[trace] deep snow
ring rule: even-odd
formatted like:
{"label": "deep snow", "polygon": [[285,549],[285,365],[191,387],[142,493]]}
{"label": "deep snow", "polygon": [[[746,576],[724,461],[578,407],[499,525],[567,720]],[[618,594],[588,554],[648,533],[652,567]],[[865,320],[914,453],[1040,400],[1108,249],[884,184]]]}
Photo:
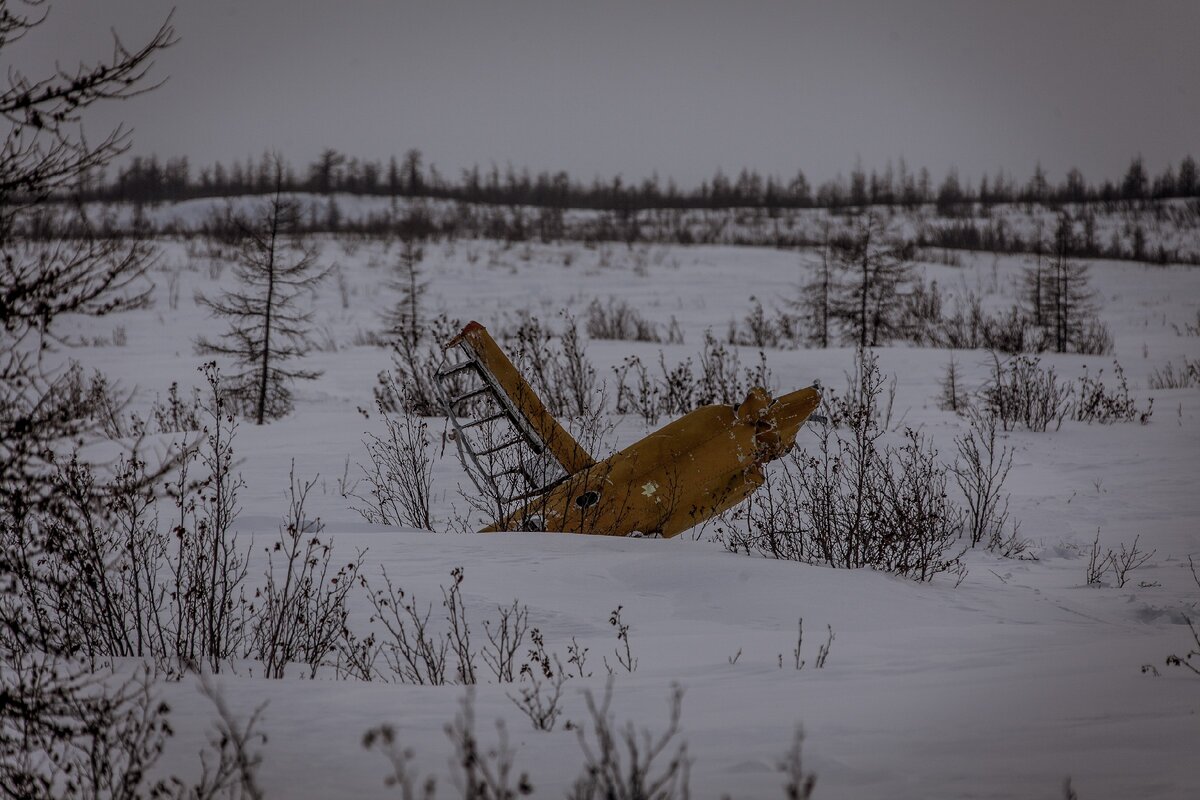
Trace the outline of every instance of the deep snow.
{"label": "deep snow", "polygon": [[[356,332],[376,329],[389,294],[381,288],[399,249],[376,242],[324,240],[323,258],[339,265],[346,300],[332,277],[315,294],[319,335],[337,347],[307,359],[324,377],[298,386],[296,413],[261,428],[242,422],[235,444],[245,481],[239,530],[263,543],[278,527],[292,459],[300,477],[322,476],[310,503],[342,555],[364,549],[368,576],[384,567],[396,582],[432,600],[454,566],[465,567],[468,611],[477,625],[517,597],[563,660],[571,636],[587,647],[592,678],[567,683],[566,718],[583,722],[582,686],[600,690],[616,643],[607,615],[621,604],[639,669],[615,679],[616,718],[661,730],[672,680],[685,686],[682,726],[692,760],[692,796],[780,797],[783,778],[774,770],[798,722],[804,725],[804,766],[817,774],[817,798],[1057,797],[1068,775],[1081,797],[1200,797],[1200,678],[1162,662],[1191,644],[1183,614],[1200,619],[1200,591],[1186,565],[1189,554],[1200,562],[1200,484],[1194,472],[1200,445],[1200,389],[1148,391],[1151,370],[1200,353],[1200,337],[1178,335],[1171,326],[1197,322],[1200,269],[1096,261],[1091,279],[1116,345],[1112,357],[1043,356],[1067,377],[1121,363],[1140,403],[1155,398],[1151,424],[1088,425],[1066,422],[1058,432],[1007,434],[1016,455],[1008,485],[1012,513],[1040,559],[1020,562],[971,551],[961,586],[946,576],[925,585],[868,570],[846,571],[730,554],[704,536],[655,541],[544,534],[451,535],[444,524],[469,486],[449,447],[435,446],[435,533],[366,526],[338,491],[338,481],[366,458],[360,438],[380,425],[370,406],[375,374],[391,364],[385,349],[352,345]],[[628,354],[677,360],[699,353],[706,327],[719,336],[759,298],[769,308],[794,295],[810,255],[758,248],[650,246],[639,260],[624,245],[524,245],[465,241],[426,247],[427,310],[496,327],[521,308],[556,326],[562,308],[581,318],[591,298],[622,297],[659,323],[675,317],[685,333],[684,345],[590,341],[587,352],[603,378]],[[217,680],[233,706],[243,713],[266,701],[263,783],[274,798],[383,797],[386,762],[360,745],[365,729],[389,721],[418,755],[421,771],[446,775],[450,749],[441,728],[456,713],[463,688],[261,679],[245,666]],[[135,408],[164,393],[171,381],[199,384],[193,339],[213,326],[192,294],[229,285],[232,272],[195,243],[163,240],[150,310],[68,321],[61,330],[76,344],[125,329],[126,346],[67,346],[58,352],[136,388]],[[493,718],[506,718],[519,769],[529,771],[538,797],[562,796],[581,764],[574,733],[534,731],[498,685],[480,685],[476,694],[481,739],[494,742]],[[932,436],[946,455],[965,422],[937,407],[938,385],[951,351],[898,346],[879,349],[880,367],[898,378],[896,417]],[[920,270],[952,294],[975,290],[996,306],[1012,304],[1023,258],[962,254],[963,267],[922,264]],[[162,768],[188,775],[213,717],[211,708],[188,679],[162,685],[175,728]],[[778,391],[821,382],[841,388],[851,349],[766,351]],[[1098,529],[1105,547],[1134,541],[1156,553],[1125,588],[1084,586],[1085,554]],[[984,379],[988,354],[961,350],[954,354],[972,386]],[[811,668],[828,624],[836,635],[825,670]],[[804,671],[791,666],[798,617],[805,624]],[[631,442],[645,432],[640,420],[625,419],[613,445]],[[353,618],[365,623],[366,600],[358,594]],[[169,308],[171,276],[178,282],[178,309]],[[1163,672],[1156,678],[1139,671],[1148,662]]]}

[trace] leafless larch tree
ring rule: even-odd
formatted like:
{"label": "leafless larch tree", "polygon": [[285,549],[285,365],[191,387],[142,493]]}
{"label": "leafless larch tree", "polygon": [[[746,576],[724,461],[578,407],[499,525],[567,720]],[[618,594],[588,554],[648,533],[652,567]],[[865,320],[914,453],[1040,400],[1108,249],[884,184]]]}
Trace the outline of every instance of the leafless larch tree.
{"label": "leafless larch tree", "polygon": [[286,364],[307,354],[313,348],[309,338],[313,312],[302,307],[303,295],[311,291],[330,271],[317,265],[317,250],[299,234],[299,205],[282,193],[282,167],[277,162],[275,191],[250,221],[241,221],[242,240],[234,273],[240,286],[216,299],[200,295],[197,301],[210,308],[214,315],[230,320],[229,329],[216,341],[201,337],[197,342],[198,352],[231,358],[241,370],[228,376],[225,389],[228,397],[260,426],[269,418],[279,418],[290,411],[292,404],[291,383],[299,379],[315,379],[321,372],[291,367]]}

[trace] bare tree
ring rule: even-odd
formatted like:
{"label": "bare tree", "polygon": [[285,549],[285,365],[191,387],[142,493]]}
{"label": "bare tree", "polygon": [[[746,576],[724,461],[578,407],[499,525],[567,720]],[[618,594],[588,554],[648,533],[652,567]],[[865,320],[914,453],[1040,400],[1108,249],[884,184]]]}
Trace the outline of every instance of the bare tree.
{"label": "bare tree", "polygon": [[[58,190],[71,188],[93,171],[101,169],[129,148],[129,133],[120,126],[99,141],[90,143],[73,129],[85,109],[100,101],[126,99],[151,91],[162,84],[147,81],[157,53],[177,42],[169,17],[141,48],[131,51],[114,35],[112,56],[91,66],[81,63],[73,72],[58,67],[52,76],[32,77],[13,67],[7,69],[7,86],[0,94],[0,113],[12,126],[5,139],[0,168],[0,213],[7,224],[30,205],[39,203]],[[0,50],[23,39],[44,21],[49,11],[43,0],[6,0],[0,4]]]}
{"label": "bare tree", "polygon": [[[145,81],[156,54],[176,41],[169,19],[142,49],[130,51],[116,38],[111,59],[70,72],[59,70],[45,78],[32,78],[12,67],[7,72],[8,85],[0,93],[0,114],[11,124],[0,150],[0,530],[4,535],[2,574],[7,591],[15,569],[28,581],[36,578],[11,559],[35,558],[40,527],[33,519],[40,514],[65,514],[72,503],[61,493],[51,452],[101,435],[100,419],[79,391],[76,371],[57,372],[43,362],[56,337],[55,322],[65,313],[98,314],[136,307],[145,301],[151,286],[143,280],[151,255],[141,244],[124,245],[91,237],[84,219],[80,235],[48,245],[29,233],[38,215],[50,214],[45,200],[81,181],[90,170],[101,168],[128,148],[128,137],[120,127],[95,145],[72,131],[85,109],[102,100],[129,98],[155,87]],[[40,2],[0,2],[0,50],[30,34],[46,18]],[[33,630],[16,627],[6,631],[23,640]],[[8,549],[16,542],[31,546]]]}
{"label": "bare tree", "polygon": [[[142,243],[128,243],[91,236],[87,219],[80,214],[78,235],[49,244],[29,232],[54,212],[43,201],[70,189],[126,151],[130,139],[120,126],[98,142],[85,140],[75,129],[86,109],[101,101],[127,99],[157,87],[147,79],[155,56],[177,40],[169,18],[142,48],[131,51],[115,36],[111,59],[38,78],[11,67],[7,71],[7,86],[0,90],[0,115],[11,124],[0,149],[0,489],[6,510],[16,511],[18,516],[49,499],[47,466],[42,458],[54,441],[76,441],[95,431],[97,426],[74,400],[69,383],[43,363],[57,318],[66,313],[101,314],[139,307],[147,300],[151,286],[144,276],[152,259],[150,250]],[[44,20],[48,11],[39,0],[12,2],[0,2],[0,51],[31,34]]]}
{"label": "bare tree", "polygon": [[[31,229],[59,222],[60,211],[45,201],[81,184],[128,148],[128,134],[119,127],[97,142],[76,132],[85,110],[101,101],[126,99],[156,87],[147,79],[156,54],[176,41],[169,18],[140,49],[130,50],[115,36],[111,58],[70,71],[60,69],[42,78],[7,67],[7,85],[0,90],[0,114],[10,125],[0,149],[0,669],[5,677],[0,699],[0,791],[7,796],[42,796],[81,780],[110,797],[138,796],[148,790],[141,781],[165,739],[164,708],[138,686],[101,689],[65,648],[51,621],[31,599],[44,589],[55,592],[57,576],[45,569],[44,556],[56,522],[72,522],[80,505],[91,510],[101,507],[103,491],[66,492],[54,454],[102,436],[100,420],[78,392],[77,370],[58,373],[44,361],[55,339],[55,321],[65,313],[96,314],[136,307],[146,300],[150,288],[144,277],[152,255],[144,245],[96,238],[81,211],[77,235],[46,244]],[[0,0],[0,52],[35,31],[49,12],[42,2]]]}
{"label": "bare tree", "polygon": [[214,299],[201,295],[196,298],[217,316],[230,319],[230,328],[217,342],[202,337],[196,342],[199,353],[232,357],[242,370],[228,378],[226,394],[260,425],[269,417],[278,418],[291,410],[291,390],[289,384],[298,379],[315,379],[321,372],[287,367],[285,363],[308,354],[312,347],[309,335],[313,312],[299,309],[301,294],[312,290],[327,274],[330,269],[317,267],[317,250],[296,233],[299,226],[299,205],[282,195],[283,163],[277,159],[275,167],[275,191],[251,223],[240,222],[243,236],[235,272],[241,287]]}

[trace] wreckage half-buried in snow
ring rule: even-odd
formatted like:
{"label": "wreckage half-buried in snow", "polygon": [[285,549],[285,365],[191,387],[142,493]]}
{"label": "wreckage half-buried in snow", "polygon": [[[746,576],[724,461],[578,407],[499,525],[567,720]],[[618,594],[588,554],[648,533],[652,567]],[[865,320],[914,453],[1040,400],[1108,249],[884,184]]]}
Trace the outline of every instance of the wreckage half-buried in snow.
{"label": "wreckage half-buried in snow", "polygon": [[532,388],[482,325],[472,321],[446,345],[448,360],[437,373],[437,382],[455,441],[480,491],[495,504],[496,521],[484,531],[519,530],[554,531],[622,536],[673,537],[740,503],[764,482],[763,465],[784,455],[793,445],[800,428],[817,407],[822,396],[815,385],[773,399],[765,388],[754,387],[739,405],[712,405],[700,407],[600,462],[592,458],[546,408]]}

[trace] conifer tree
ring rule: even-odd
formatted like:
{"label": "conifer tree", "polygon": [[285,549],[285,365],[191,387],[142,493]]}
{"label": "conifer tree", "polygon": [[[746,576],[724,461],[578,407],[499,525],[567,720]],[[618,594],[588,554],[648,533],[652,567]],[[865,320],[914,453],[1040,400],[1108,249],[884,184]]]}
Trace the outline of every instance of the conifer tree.
{"label": "conifer tree", "polygon": [[397,302],[384,314],[385,335],[399,344],[414,347],[420,344],[423,331],[423,322],[421,308],[422,300],[429,284],[421,280],[422,274],[420,264],[424,257],[424,251],[412,236],[405,236],[398,261],[396,274],[388,283],[388,287],[398,294]]}
{"label": "conifer tree", "polygon": [[861,348],[879,346],[902,332],[901,304],[896,301],[898,287],[909,278],[910,270],[904,247],[890,235],[885,222],[873,209],[856,216],[848,229],[833,240],[833,255],[842,278],[839,282],[836,300],[832,308],[832,316],[839,324],[845,339]]}
{"label": "conifer tree", "polygon": [[1149,180],[1145,170],[1141,156],[1140,155],[1131,161],[1130,165],[1122,181],[1121,190],[1122,199],[1135,200],[1146,198]]}
{"label": "conifer tree", "polygon": [[1059,218],[1055,234],[1052,258],[1049,264],[1044,289],[1044,323],[1049,329],[1050,337],[1056,352],[1079,352],[1090,325],[1095,324],[1094,294],[1089,287],[1088,265],[1067,257],[1074,249],[1074,236],[1070,219],[1063,213]]}
{"label": "conifer tree", "polygon": [[959,368],[952,353],[941,383],[941,395],[939,399],[939,404],[942,409],[957,412],[966,405],[966,394],[963,387]]}
{"label": "conifer tree", "polygon": [[1041,327],[1046,325],[1046,272],[1044,268],[1044,241],[1042,220],[1036,219],[1032,249],[1034,256],[1034,264],[1024,270],[1022,281],[1024,285],[1024,298],[1026,315],[1036,325]]}
{"label": "conifer tree", "polygon": [[801,322],[806,343],[827,349],[830,345],[830,332],[831,312],[837,288],[831,254],[830,224],[826,222],[823,226],[819,261],[815,266],[815,271],[812,277],[801,289],[801,293],[796,305],[801,313]]}
{"label": "conifer tree", "polygon": [[1176,181],[1176,192],[1183,197],[1192,197],[1200,188],[1200,178],[1195,160],[1189,155],[1184,158],[1181,163],[1178,177]]}
{"label": "conifer tree", "polygon": [[317,267],[317,250],[298,234],[299,208],[295,201],[282,195],[282,163],[276,161],[275,192],[250,221],[240,223],[242,239],[234,272],[240,286],[216,299],[198,295],[198,302],[208,307],[215,316],[229,319],[229,329],[216,341],[201,337],[196,343],[199,353],[231,357],[241,370],[230,374],[225,387],[229,397],[258,423],[285,415],[292,407],[290,384],[299,379],[315,379],[321,372],[290,367],[288,363],[307,354],[313,348],[309,338],[313,312],[300,309],[301,297],[323,279],[330,269]]}

